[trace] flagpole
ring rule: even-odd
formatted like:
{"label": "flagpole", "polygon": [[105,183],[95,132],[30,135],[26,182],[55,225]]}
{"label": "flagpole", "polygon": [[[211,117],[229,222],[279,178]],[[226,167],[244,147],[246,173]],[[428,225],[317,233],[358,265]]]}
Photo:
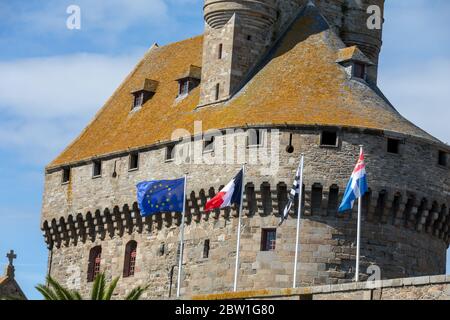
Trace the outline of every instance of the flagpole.
{"label": "flagpole", "polygon": [[233,290],[235,292],[237,291],[238,273],[239,262],[240,250],[241,227],[242,210],[243,204],[243,199],[245,182],[245,163],[242,167],[242,176],[241,195],[239,209],[238,225],[237,236],[236,257],[235,266],[234,283]]}
{"label": "flagpole", "polygon": [[304,154],[301,154],[300,170],[299,189],[297,219],[296,241],[295,256],[294,264],[293,277],[293,288],[296,288],[297,278],[298,253],[300,249],[299,239],[300,233],[300,225],[301,215],[302,203],[303,181],[303,174],[304,158]]}
{"label": "flagpole", "polygon": [[178,268],[177,289],[177,298],[181,297],[180,296],[181,282],[182,267],[184,248],[184,236],[185,216],[186,198],[187,178],[187,174],[185,174],[184,181],[183,205],[182,216],[180,234],[180,248],[179,263]]}
{"label": "flagpole", "polygon": [[[357,226],[357,238],[356,259],[355,278],[355,282],[359,282],[359,276],[360,256],[360,250],[361,222],[361,215],[362,203],[361,198],[361,194],[359,198],[358,196],[358,205]],[[360,155],[361,155],[363,151],[363,147],[361,144],[360,146]]]}

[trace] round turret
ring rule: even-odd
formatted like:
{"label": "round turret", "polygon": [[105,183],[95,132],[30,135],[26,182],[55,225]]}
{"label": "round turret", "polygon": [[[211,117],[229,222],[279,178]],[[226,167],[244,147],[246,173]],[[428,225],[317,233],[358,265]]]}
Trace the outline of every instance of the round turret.
{"label": "round turret", "polygon": [[356,45],[376,64],[378,64],[378,59],[382,43],[382,28],[376,29],[370,29],[368,26],[368,21],[373,13],[368,13],[367,10],[369,6],[377,6],[381,11],[381,22],[383,22],[384,0],[346,0],[344,7],[344,23],[341,30],[341,36],[344,42],[349,46]]}
{"label": "round turret", "polygon": [[217,29],[223,27],[235,13],[238,13],[248,26],[251,26],[264,29],[272,25],[277,20],[277,12],[275,0],[256,0],[252,1],[246,0],[232,0],[228,1],[218,0],[205,0],[204,13],[205,20],[209,26]]}

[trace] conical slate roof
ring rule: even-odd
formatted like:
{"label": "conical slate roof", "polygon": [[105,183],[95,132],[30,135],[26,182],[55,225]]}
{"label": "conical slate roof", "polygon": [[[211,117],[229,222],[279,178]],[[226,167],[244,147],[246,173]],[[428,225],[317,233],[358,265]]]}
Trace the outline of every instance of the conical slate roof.
{"label": "conical slate roof", "polygon": [[[199,86],[182,100],[176,99],[178,92],[177,80],[192,66],[201,66],[203,37],[199,36],[162,47],[152,47],[76,140],[65,149],[47,168],[52,168],[101,156],[170,141],[173,130],[181,128],[193,132],[193,121],[203,121],[203,130],[259,125],[332,126],[378,130],[402,134],[440,144],[441,142],[402,117],[389,103],[378,90],[358,81],[348,79],[344,69],[338,62],[346,46],[330,27],[314,6],[307,6],[255,69],[249,80],[238,93],[226,103],[204,108],[197,108],[199,100]],[[138,112],[130,112],[133,101],[132,91],[143,84],[147,78],[157,82],[158,86],[155,94]],[[361,54],[352,49],[351,55]]]}

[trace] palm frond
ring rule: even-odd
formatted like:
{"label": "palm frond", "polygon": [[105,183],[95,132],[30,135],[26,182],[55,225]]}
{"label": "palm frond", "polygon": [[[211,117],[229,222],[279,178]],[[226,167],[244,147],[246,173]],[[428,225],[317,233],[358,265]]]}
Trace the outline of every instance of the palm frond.
{"label": "palm frond", "polygon": [[59,301],[60,300],[75,300],[75,297],[72,291],[69,290],[64,288],[61,284],[50,276],[47,276],[47,281],[49,284],[49,286],[53,288],[53,292],[57,295]]}
{"label": "palm frond", "polygon": [[143,287],[139,286],[135,288],[125,297],[125,300],[139,300],[142,295],[149,287],[150,286]]}
{"label": "palm frond", "polygon": [[102,300],[111,300],[112,295],[116,287],[119,280],[119,277],[116,277],[111,283],[108,287],[108,288],[105,293]]}
{"label": "palm frond", "polygon": [[46,287],[45,285],[39,284],[36,287],[35,285],[36,290],[41,293],[45,300],[59,300],[58,298],[51,288]]}
{"label": "palm frond", "polygon": [[105,281],[105,277],[104,273],[100,273],[95,277],[94,281],[91,296],[91,300],[102,300],[102,299],[104,293]]}

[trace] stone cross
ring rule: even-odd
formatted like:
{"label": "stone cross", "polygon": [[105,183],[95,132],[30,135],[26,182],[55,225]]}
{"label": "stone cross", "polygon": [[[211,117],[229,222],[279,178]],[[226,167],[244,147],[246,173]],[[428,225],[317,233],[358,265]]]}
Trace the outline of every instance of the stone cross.
{"label": "stone cross", "polygon": [[9,262],[9,266],[13,266],[13,260],[17,258],[17,256],[14,252],[14,250],[10,250],[10,252],[5,256],[8,258]]}

